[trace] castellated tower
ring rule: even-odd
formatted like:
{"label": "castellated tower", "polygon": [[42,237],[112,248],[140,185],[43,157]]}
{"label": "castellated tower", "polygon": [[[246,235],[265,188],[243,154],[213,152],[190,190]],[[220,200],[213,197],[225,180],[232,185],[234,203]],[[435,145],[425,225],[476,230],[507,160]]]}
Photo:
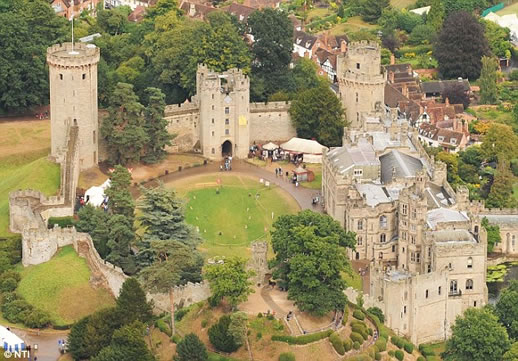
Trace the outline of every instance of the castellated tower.
{"label": "castellated tower", "polygon": [[222,73],[211,72],[205,65],[199,65],[197,73],[197,97],[199,101],[200,116],[199,133],[200,146],[204,156],[214,159],[220,159],[224,156],[229,155],[244,158],[248,155],[249,141],[250,116],[249,103],[249,78],[238,69],[231,69]]}
{"label": "castellated tower", "polygon": [[346,111],[346,118],[350,124],[350,128],[355,129],[361,128],[362,124],[362,116],[383,108],[384,102],[384,96],[385,76],[381,69],[381,50],[379,45],[374,42],[361,41],[349,44],[347,53],[338,57],[337,66],[337,73],[339,84],[339,92],[342,103]]}
{"label": "castellated tower", "polygon": [[66,146],[70,127],[78,126],[79,163],[81,171],[98,164],[98,109],[97,86],[97,67],[100,57],[100,50],[95,45],[79,43],[72,45],[71,42],[58,45],[47,48],[47,60],[49,67],[50,96],[51,136],[51,155],[57,160]]}

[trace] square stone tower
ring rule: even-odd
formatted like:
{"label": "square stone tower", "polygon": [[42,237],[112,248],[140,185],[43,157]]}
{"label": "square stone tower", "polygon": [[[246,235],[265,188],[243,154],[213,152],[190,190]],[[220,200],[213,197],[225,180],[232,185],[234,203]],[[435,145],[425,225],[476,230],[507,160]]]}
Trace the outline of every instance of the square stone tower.
{"label": "square stone tower", "polygon": [[220,159],[225,156],[229,155],[244,159],[248,153],[250,134],[249,85],[249,78],[238,69],[231,69],[222,73],[210,71],[205,65],[199,65],[197,73],[197,97],[199,101],[200,120],[199,133],[200,146],[204,156],[214,159]]}
{"label": "square stone tower", "polygon": [[98,164],[98,127],[97,65],[100,58],[100,50],[93,44],[78,43],[73,45],[69,42],[52,46],[47,49],[47,62],[49,66],[50,99],[51,135],[51,157],[59,158],[67,145],[67,137],[71,126],[78,126],[79,165],[81,171]]}
{"label": "square stone tower", "polygon": [[374,42],[362,41],[349,44],[347,52],[337,58],[337,75],[339,83],[339,95],[346,112],[346,118],[352,129],[360,129],[362,125],[362,115],[369,114],[381,109],[384,105],[384,90],[386,78],[381,68],[381,50],[379,44]]}

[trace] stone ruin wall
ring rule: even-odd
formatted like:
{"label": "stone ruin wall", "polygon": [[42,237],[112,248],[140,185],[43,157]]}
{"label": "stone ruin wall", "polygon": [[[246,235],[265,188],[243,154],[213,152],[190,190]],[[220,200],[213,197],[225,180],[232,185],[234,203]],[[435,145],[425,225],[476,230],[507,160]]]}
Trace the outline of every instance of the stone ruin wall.
{"label": "stone ruin wall", "polygon": [[199,134],[198,130],[200,126],[199,123],[200,113],[199,108],[196,104],[190,103],[183,103],[185,104],[166,105],[164,120],[165,118],[168,122],[168,133],[177,135],[172,141],[172,145],[166,148],[168,151],[177,152],[191,152],[199,139]]}
{"label": "stone ruin wall", "polygon": [[270,141],[279,142],[284,142],[296,136],[296,131],[292,124],[290,116],[288,112],[290,107],[290,102],[282,102],[259,103],[250,103],[250,143],[261,143]]}

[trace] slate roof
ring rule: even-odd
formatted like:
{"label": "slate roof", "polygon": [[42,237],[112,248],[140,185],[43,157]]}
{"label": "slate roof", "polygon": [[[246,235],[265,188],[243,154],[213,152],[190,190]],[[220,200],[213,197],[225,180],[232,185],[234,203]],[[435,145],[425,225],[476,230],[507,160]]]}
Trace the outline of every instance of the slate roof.
{"label": "slate roof", "polygon": [[427,212],[427,224],[432,230],[436,230],[437,224],[441,223],[458,222],[465,222],[470,220],[465,213],[459,211],[441,207],[431,210]]}
{"label": "slate roof", "polygon": [[230,14],[236,16],[240,22],[242,21],[246,21],[249,15],[257,9],[236,3],[233,3],[225,10]]}
{"label": "slate roof", "polygon": [[187,16],[191,16],[190,13],[191,5],[193,5],[195,9],[195,13],[193,17],[198,18],[205,18],[207,14],[214,11],[218,10],[218,9],[202,4],[197,3],[195,2],[183,1],[180,6],[181,10],[185,11],[184,12]]}
{"label": "slate roof", "polygon": [[380,163],[376,156],[374,149],[371,144],[365,140],[361,140],[357,145],[348,145],[341,147],[335,148],[327,153],[327,157],[332,167],[337,171],[343,174],[355,165],[379,165]]}
{"label": "slate roof", "polygon": [[505,225],[514,227],[518,226],[518,214],[506,215],[497,215],[485,214],[481,214],[480,217],[485,217],[488,219],[489,223],[499,225],[505,226]]}
{"label": "slate roof", "polygon": [[393,150],[388,153],[383,155],[379,158],[381,163],[381,181],[386,184],[391,182],[394,177],[399,178],[414,177],[417,171],[421,170],[423,168],[423,164],[420,159],[408,155],[400,152],[397,150]]}
{"label": "slate roof", "polygon": [[313,46],[318,39],[318,38],[310,34],[306,33],[302,31],[294,31],[294,43],[309,50],[312,49]]}
{"label": "slate roof", "polygon": [[439,243],[439,245],[445,245],[453,243],[477,243],[477,242],[471,233],[465,229],[459,229],[455,230],[441,230],[432,232],[431,236],[434,240],[434,241]]}
{"label": "slate roof", "polygon": [[387,82],[385,85],[384,94],[384,96],[385,104],[391,108],[396,108],[399,104],[399,102],[408,100],[402,93],[391,84]]}
{"label": "slate roof", "polygon": [[419,130],[419,134],[427,138],[437,141],[442,144],[446,144],[456,146],[460,144],[464,135],[462,132],[459,132],[448,129],[440,128],[432,124],[428,123],[421,123]]}
{"label": "slate roof", "polygon": [[315,54],[318,59],[320,65],[323,65],[326,61],[328,59],[333,69],[336,70],[336,55],[330,52],[325,49],[320,48],[316,50]]}
{"label": "slate roof", "polygon": [[444,80],[424,82],[421,83],[421,88],[424,93],[442,93],[447,86],[458,82],[462,82],[465,91],[470,91],[470,84],[468,80],[466,79],[462,79],[464,80]]}

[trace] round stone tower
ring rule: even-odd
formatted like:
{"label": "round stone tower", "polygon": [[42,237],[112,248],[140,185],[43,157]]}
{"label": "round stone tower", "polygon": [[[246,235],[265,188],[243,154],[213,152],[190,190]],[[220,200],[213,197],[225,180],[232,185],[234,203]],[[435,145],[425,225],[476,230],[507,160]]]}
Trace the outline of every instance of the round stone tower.
{"label": "round stone tower", "polygon": [[67,145],[67,139],[70,127],[78,126],[78,139],[80,170],[90,168],[98,163],[98,127],[97,67],[100,57],[100,50],[94,44],[75,43],[65,43],[52,46],[47,49],[47,60],[49,67],[50,99],[51,134],[51,155],[57,159],[61,157]]}
{"label": "round stone tower", "polygon": [[384,96],[385,76],[381,68],[381,50],[379,44],[374,42],[362,41],[349,44],[347,52],[345,55],[339,57],[337,63],[337,74],[339,82],[339,91],[343,106],[346,110],[346,116],[351,128],[357,129],[362,127],[362,114],[368,114],[381,110],[384,103]]}

